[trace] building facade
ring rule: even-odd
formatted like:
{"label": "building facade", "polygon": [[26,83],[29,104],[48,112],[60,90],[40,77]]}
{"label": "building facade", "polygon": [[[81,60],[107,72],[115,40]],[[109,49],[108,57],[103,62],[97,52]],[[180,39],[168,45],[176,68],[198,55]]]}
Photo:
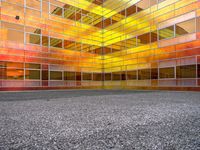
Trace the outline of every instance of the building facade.
{"label": "building facade", "polygon": [[0,90],[51,89],[76,88],[133,89],[156,89],[179,90],[200,90],[200,0],[91,0],[0,0]]}

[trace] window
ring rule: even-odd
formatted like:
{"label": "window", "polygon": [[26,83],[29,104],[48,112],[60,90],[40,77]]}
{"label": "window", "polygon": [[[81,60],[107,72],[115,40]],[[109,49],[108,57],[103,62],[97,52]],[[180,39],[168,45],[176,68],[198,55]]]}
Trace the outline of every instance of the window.
{"label": "window", "polygon": [[93,81],[102,81],[102,74],[100,73],[93,73]]}
{"label": "window", "polygon": [[158,30],[151,32],[151,43],[156,42],[157,42],[158,39],[156,38],[158,38],[157,31]]}
{"label": "window", "polygon": [[146,44],[149,44],[150,42],[150,33],[148,33],[138,36],[137,43],[138,43],[138,47],[139,46]]}
{"label": "window", "polygon": [[138,80],[149,80],[150,78],[150,69],[141,69],[143,70],[138,70]]}
{"label": "window", "polygon": [[51,47],[62,48],[62,39],[52,38],[50,38],[50,45]]}
{"label": "window", "polygon": [[186,66],[177,66],[176,69],[176,77],[179,78],[196,78],[196,65],[188,65]]}
{"label": "window", "polygon": [[49,79],[48,74],[49,73],[48,70],[42,70],[42,80],[48,80]]}
{"label": "window", "polygon": [[62,72],[56,71],[50,71],[50,80],[62,80]]}
{"label": "window", "polygon": [[76,81],[81,81],[82,77],[81,76],[81,72],[76,72]]}
{"label": "window", "polygon": [[159,40],[167,39],[170,38],[174,37],[174,26],[172,26],[162,29],[159,30]]}
{"label": "window", "polygon": [[63,12],[63,8],[56,6],[51,4],[50,13],[58,16],[62,17]]}
{"label": "window", "polygon": [[197,71],[198,78],[200,78],[200,64],[196,65],[198,66]]}
{"label": "window", "polygon": [[48,46],[49,44],[49,38],[46,36],[42,36],[42,46]]}
{"label": "window", "polygon": [[27,79],[36,80],[40,80],[40,70],[26,70],[25,73],[25,78]]}
{"label": "window", "polygon": [[[123,12],[122,13],[123,15],[127,15],[125,16],[127,17],[137,12],[137,8],[136,5],[133,5],[128,8]],[[126,11],[126,12],[125,13],[125,11]]]}
{"label": "window", "polygon": [[35,44],[40,45],[41,40],[40,35],[34,34],[26,33],[26,43]]}
{"label": "window", "polygon": [[105,81],[107,81],[111,80],[111,73],[107,73],[103,74],[105,75]]}
{"label": "window", "polygon": [[127,80],[137,80],[137,71],[136,70],[134,71],[127,71]]}
{"label": "window", "polygon": [[166,68],[160,68],[159,71],[159,75],[160,79],[167,78],[174,78],[175,76],[175,74],[174,67],[170,67]]}
{"label": "window", "polygon": [[12,68],[14,69],[8,68],[6,70],[6,79],[11,80],[23,80],[24,78],[24,69],[16,69]]}
{"label": "window", "polygon": [[92,80],[92,74],[90,73],[83,73],[83,80]]}
{"label": "window", "polygon": [[64,80],[76,80],[76,73],[74,72],[64,72]]}
{"label": "window", "polygon": [[195,31],[195,19],[191,19],[193,20],[190,20],[176,24],[176,36],[184,35],[185,34],[194,33]]}
{"label": "window", "polygon": [[40,64],[26,63],[25,66],[27,68],[36,69],[40,69],[41,68]]}
{"label": "window", "polygon": [[113,72],[112,75],[112,80],[115,81],[121,80],[121,72]]}
{"label": "window", "polygon": [[156,68],[152,68],[151,71],[151,79],[158,79],[158,69]]}

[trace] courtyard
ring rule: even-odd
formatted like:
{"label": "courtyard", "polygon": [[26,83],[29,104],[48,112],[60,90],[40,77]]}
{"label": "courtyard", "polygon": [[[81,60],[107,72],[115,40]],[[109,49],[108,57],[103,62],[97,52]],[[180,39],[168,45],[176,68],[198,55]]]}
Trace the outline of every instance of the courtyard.
{"label": "courtyard", "polygon": [[159,91],[143,91],[121,90],[62,90],[58,91],[36,91],[14,92],[0,92],[0,149],[6,150],[9,149],[46,149],[55,150],[59,149],[72,150],[105,150],[109,149],[116,150],[181,150],[195,150],[200,149],[200,92],[181,92]]}

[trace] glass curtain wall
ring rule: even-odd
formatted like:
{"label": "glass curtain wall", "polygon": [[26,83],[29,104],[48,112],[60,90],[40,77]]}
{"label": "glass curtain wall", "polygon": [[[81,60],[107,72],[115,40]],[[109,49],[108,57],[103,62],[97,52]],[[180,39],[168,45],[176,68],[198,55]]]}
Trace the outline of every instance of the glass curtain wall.
{"label": "glass curtain wall", "polygon": [[0,90],[10,90],[14,88],[28,89],[32,88],[36,89],[61,88],[110,88],[108,89],[121,88],[156,89],[184,89],[189,90],[200,89],[200,0],[105,0],[1,0],[0,2]]}

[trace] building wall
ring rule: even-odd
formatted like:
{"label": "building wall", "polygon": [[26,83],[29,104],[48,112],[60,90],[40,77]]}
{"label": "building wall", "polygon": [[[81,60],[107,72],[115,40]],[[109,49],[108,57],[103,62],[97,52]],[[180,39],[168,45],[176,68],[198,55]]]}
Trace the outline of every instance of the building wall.
{"label": "building wall", "polygon": [[152,89],[195,90],[200,88],[200,0],[194,0],[103,0],[74,0],[5,0],[0,2],[0,90],[25,89],[40,89],[63,88],[103,88]]}
{"label": "building wall", "polygon": [[196,0],[164,0],[160,1],[154,0],[142,0],[122,1],[114,6],[114,1],[108,0],[104,2],[104,7],[114,11],[104,12],[104,16],[111,17],[104,21],[104,36],[103,40],[105,53],[104,58],[104,69],[106,80],[104,84],[106,88],[123,88],[146,89],[171,89],[176,90],[181,89],[199,89],[200,85],[200,60],[200,16],[200,1]]}

